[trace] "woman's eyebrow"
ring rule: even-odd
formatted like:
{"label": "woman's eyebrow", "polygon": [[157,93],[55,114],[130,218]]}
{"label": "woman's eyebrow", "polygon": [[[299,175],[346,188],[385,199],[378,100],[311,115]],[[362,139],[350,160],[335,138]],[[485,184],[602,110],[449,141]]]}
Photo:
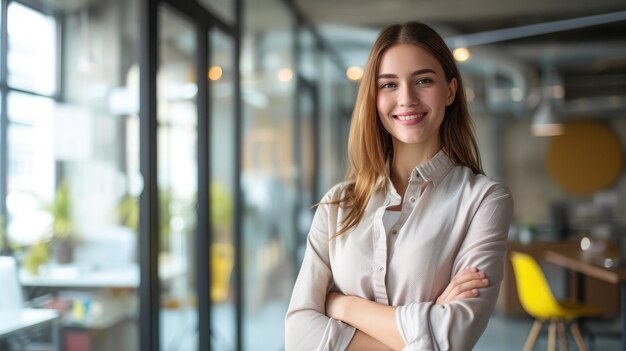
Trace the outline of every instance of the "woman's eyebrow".
{"label": "woman's eyebrow", "polygon": [[[412,77],[420,75],[427,73],[437,74],[435,71],[429,68],[424,68],[426,69],[421,69],[416,71],[411,74]],[[397,78],[399,77],[395,74],[390,74],[385,73],[378,75],[377,79],[382,79]]]}

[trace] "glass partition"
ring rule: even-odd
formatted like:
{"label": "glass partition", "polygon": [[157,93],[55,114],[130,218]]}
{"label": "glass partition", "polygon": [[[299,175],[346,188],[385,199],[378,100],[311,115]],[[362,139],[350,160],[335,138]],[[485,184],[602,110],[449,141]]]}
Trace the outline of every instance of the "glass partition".
{"label": "glass partition", "polygon": [[174,347],[183,350],[197,350],[197,329],[198,317],[196,307],[195,262],[196,202],[198,188],[197,181],[197,88],[195,71],[197,56],[195,25],[191,21],[164,7],[159,7],[159,65],[157,75],[157,117],[158,121],[157,140],[157,165],[159,200],[159,275],[161,279],[160,345],[162,350],[169,350]]}
{"label": "glass partition", "polygon": [[282,1],[275,0],[256,1],[246,8],[246,21],[244,25],[249,31],[243,39],[242,66],[242,94],[244,114],[242,142],[242,182],[244,201],[243,226],[244,252],[243,262],[244,303],[244,331],[243,340],[245,350],[274,350],[283,348],[284,332],[284,317],[290,297],[295,269],[292,257],[294,247],[297,198],[296,180],[299,170],[296,165],[294,122],[294,100],[297,77],[292,56],[293,42],[292,17]]}
{"label": "glass partition", "polygon": [[[136,290],[139,285],[139,270],[137,264],[137,228],[138,208],[136,198],[142,190],[138,167],[137,143],[139,134],[136,125],[138,106],[138,72],[136,60],[137,34],[135,1],[93,3],[76,1],[70,9],[67,3],[9,1],[7,17],[8,40],[6,89],[7,133],[7,229],[9,241],[19,263],[19,280],[32,306],[56,309],[60,313],[61,345],[70,350],[79,343],[93,349],[135,349],[137,344],[137,305]],[[37,342],[36,334],[19,335],[19,343],[9,343],[11,349],[28,349]]]}
{"label": "glass partition", "polygon": [[219,30],[213,30],[210,34],[210,59],[211,65],[209,69],[209,104],[211,108],[210,137],[211,180],[210,185],[210,217],[212,225],[213,241],[210,248],[211,270],[211,317],[212,347],[217,350],[235,350],[236,320],[235,291],[236,287],[232,282],[234,262],[234,236],[233,232],[236,178],[234,173],[236,160],[235,153],[235,128],[234,65],[233,59],[234,47],[233,39]]}

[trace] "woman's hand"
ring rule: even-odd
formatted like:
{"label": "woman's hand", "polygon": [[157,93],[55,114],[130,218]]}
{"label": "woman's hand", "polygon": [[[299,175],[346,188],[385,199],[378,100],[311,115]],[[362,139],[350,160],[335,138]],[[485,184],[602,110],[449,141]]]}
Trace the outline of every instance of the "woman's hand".
{"label": "woman's hand", "polygon": [[489,282],[484,272],[479,272],[477,268],[469,268],[460,272],[453,278],[444,291],[436,300],[436,304],[444,304],[456,300],[460,300],[478,296],[478,289],[489,286]]}

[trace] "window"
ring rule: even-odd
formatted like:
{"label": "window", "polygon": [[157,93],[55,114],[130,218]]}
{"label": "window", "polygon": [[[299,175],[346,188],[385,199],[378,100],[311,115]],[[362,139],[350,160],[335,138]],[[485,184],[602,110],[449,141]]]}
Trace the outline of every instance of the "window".
{"label": "window", "polygon": [[41,13],[18,2],[9,2],[7,23],[8,37],[7,70],[8,74],[7,110],[8,116],[7,139],[8,162],[7,169],[7,229],[9,240],[18,245],[30,245],[42,237],[52,221],[51,215],[42,208],[44,203],[49,202],[54,194],[55,171],[53,129],[54,124],[55,102],[52,97],[56,94],[57,78],[56,64],[57,30],[56,19],[52,16]]}

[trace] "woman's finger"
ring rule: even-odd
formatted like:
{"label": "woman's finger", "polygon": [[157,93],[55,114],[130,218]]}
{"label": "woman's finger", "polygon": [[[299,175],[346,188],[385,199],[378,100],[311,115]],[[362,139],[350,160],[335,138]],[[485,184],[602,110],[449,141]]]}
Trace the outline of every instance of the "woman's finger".
{"label": "woman's finger", "polygon": [[437,304],[441,304],[453,301],[478,296],[472,291],[479,291],[476,289],[483,288],[489,286],[489,281],[487,278],[483,278],[475,277],[475,278],[464,282],[459,284],[455,283],[450,284],[451,289],[447,292],[439,297],[436,302]]}
{"label": "woman's finger", "polygon": [[485,278],[485,274],[482,272],[478,272],[477,268],[473,268],[469,270],[463,271],[455,276],[448,285],[442,294],[442,296],[446,296],[450,294],[454,289],[460,285],[473,280]]}
{"label": "woman's finger", "polygon": [[478,268],[472,267],[464,270],[458,273],[451,281],[446,288],[441,294],[437,300],[437,304],[441,301],[446,301],[450,299],[450,295],[455,288],[459,285],[475,279],[481,279],[485,277],[484,273],[478,271]]}
{"label": "woman's finger", "polygon": [[468,291],[475,289],[487,287],[489,285],[489,281],[486,277],[481,279],[476,279],[468,281],[455,287],[448,296],[448,299],[451,300],[457,299],[457,297]]}

